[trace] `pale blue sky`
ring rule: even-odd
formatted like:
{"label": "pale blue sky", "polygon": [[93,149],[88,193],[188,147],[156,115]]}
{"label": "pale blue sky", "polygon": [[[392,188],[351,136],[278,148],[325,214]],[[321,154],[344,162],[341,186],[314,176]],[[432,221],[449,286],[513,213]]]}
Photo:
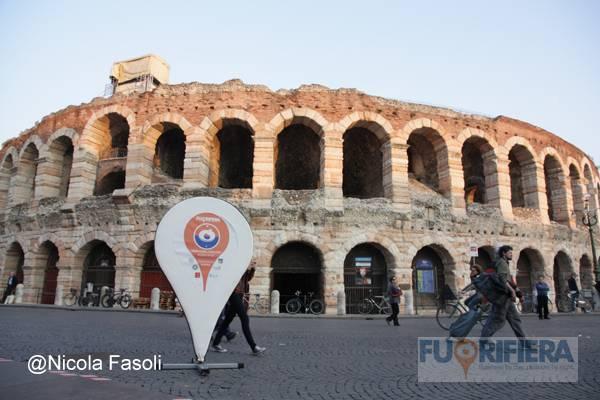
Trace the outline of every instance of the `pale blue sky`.
{"label": "pale blue sky", "polygon": [[18,1],[0,0],[0,72],[3,78],[0,94],[0,142],[16,135],[46,115],[71,104],[80,104],[102,94],[112,62],[152,52],[161,56],[171,65],[171,83],[193,82],[219,83],[237,77],[248,83],[264,84],[273,89],[297,87],[304,83],[319,83],[332,88],[354,87],[368,94],[403,100],[444,106],[494,116],[501,114],[524,120],[556,133],[588,153],[600,165],[600,128],[596,121],[600,108],[600,0],[540,1],[323,1],[188,1]]}

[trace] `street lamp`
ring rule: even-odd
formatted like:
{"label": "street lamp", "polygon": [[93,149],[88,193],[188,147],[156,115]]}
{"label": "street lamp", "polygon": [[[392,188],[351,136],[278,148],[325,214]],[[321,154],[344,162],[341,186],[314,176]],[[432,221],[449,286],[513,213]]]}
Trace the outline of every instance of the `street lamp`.
{"label": "street lamp", "polygon": [[591,243],[594,272],[596,276],[596,282],[600,282],[600,270],[598,267],[598,263],[596,253],[594,240],[593,235],[593,228],[598,222],[597,216],[594,211],[590,211],[589,207],[590,199],[590,194],[586,194],[584,198],[584,210],[582,219],[582,223],[588,228]]}

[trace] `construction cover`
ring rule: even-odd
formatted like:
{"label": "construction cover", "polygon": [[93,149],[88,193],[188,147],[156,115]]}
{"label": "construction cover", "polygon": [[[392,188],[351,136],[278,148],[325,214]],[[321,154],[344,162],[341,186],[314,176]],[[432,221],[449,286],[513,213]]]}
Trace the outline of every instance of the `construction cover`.
{"label": "construction cover", "polygon": [[111,77],[114,77],[120,83],[122,83],[133,80],[141,76],[150,75],[163,84],[168,83],[169,77],[169,65],[161,58],[152,54],[147,55],[127,60],[116,62],[112,65]]}

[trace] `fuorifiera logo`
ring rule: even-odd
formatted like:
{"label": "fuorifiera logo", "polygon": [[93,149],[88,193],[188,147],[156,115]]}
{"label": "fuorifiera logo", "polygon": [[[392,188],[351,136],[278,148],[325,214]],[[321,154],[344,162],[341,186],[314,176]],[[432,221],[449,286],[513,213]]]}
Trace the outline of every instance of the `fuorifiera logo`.
{"label": "fuorifiera logo", "polygon": [[525,341],[514,338],[495,338],[491,340],[483,340],[479,338],[466,338],[462,340],[451,340],[447,338],[418,338],[418,382],[578,382],[578,338],[530,338]]}
{"label": "fuorifiera logo", "polygon": [[184,232],[184,241],[187,248],[195,259],[197,264],[192,266],[195,279],[203,278],[203,289],[205,292],[210,272],[215,262],[225,250],[229,242],[229,230],[225,221],[219,216],[209,212],[197,214],[187,222]]}

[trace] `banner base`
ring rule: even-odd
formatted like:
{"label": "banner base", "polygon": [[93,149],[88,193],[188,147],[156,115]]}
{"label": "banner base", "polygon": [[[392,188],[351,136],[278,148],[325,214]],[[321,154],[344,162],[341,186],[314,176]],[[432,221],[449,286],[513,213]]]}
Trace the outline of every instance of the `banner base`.
{"label": "banner base", "polygon": [[213,369],[240,369],[244,368],[244,363],[172,363],[170,364],[162,364],[161,370],[195,370],[199,371],[201,375],[206,375]]}

